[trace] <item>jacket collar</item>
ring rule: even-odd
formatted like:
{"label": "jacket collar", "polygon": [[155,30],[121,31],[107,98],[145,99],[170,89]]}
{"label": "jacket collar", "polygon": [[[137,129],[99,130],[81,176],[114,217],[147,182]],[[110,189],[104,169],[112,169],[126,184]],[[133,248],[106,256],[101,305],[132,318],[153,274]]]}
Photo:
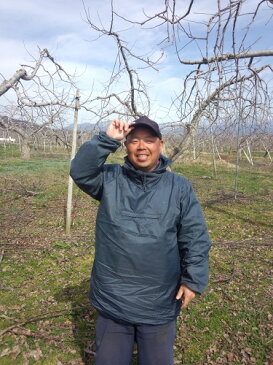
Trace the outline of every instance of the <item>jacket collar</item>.
{"label": "jacket collar", "polygon": [[123,170],[129,178],[133,181],[138,185],[142,185],[144,189],[145,190],[151,187],[157,183],[161,178],[163,173],[165,172],[167,167],[172,164],[172,160],[160,154],[158,166],[153,170],[149,172],[145,172],[137,169],[132,165],[127,156],[123,159],[125,160],[123,167]]}

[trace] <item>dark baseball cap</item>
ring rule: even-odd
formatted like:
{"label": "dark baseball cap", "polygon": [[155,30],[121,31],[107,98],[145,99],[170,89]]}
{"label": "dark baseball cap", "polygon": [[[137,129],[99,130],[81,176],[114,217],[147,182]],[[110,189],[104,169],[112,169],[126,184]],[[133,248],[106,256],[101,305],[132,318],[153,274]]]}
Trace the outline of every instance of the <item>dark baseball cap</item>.
{"label": "dark baseball cap", "polygon": [[145,116],[143,116],[136,120],[135,120],[133,125],[131,127],[133,131],[133,128],[144,127],[146,127],[152,129],[155,134],[161,139],[162,139],[162,135],[159,128],[159,125],[154,121]]}

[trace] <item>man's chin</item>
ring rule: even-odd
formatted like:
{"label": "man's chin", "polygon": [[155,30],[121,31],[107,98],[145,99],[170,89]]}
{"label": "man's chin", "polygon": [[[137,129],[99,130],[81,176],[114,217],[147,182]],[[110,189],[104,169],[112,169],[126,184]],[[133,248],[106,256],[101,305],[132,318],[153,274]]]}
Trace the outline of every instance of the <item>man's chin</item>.
{"label": "man's chin", "polygon": [[155,169],[156,165],[151,167],[149,164],[141,163],[132,163],[134,167],[138,170],[145,172],[147,172],[151,171]]}

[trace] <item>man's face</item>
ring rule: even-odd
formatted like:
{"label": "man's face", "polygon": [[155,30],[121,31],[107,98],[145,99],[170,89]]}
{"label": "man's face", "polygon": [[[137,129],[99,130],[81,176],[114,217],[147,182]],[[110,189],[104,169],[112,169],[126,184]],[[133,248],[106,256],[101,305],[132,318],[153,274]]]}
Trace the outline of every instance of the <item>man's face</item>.
{"label": "man's face", "polygon": [[151,171],[157,166],[158,159],[161,152],[162,151],[163,141],[158,138],[150,128],[140,127],[134,129],[128,136],[125,145],[127,149],[128,158],[131,163],[138,169],[146,172]]}

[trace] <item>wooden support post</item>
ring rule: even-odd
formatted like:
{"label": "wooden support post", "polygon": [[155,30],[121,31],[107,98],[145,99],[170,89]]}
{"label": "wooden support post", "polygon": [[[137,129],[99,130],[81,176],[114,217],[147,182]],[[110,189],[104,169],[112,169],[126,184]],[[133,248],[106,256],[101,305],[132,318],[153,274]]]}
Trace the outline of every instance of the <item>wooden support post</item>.
{"label": "wooden support post", "polygon": [[[68,186],[67,206],[66,211],[66,235],[70,235],[71,222],[72,202],[73,185],[73,181],[71,177],[69,175]],[[78,115],[78,111],[80,107],[79,98],[80,100],[79,91],[77,88],[74,115],[74,122],[73,129],[72,144],[71,157],[71,161],[74,157],[76,152],[77,136],[77,131]]]}

